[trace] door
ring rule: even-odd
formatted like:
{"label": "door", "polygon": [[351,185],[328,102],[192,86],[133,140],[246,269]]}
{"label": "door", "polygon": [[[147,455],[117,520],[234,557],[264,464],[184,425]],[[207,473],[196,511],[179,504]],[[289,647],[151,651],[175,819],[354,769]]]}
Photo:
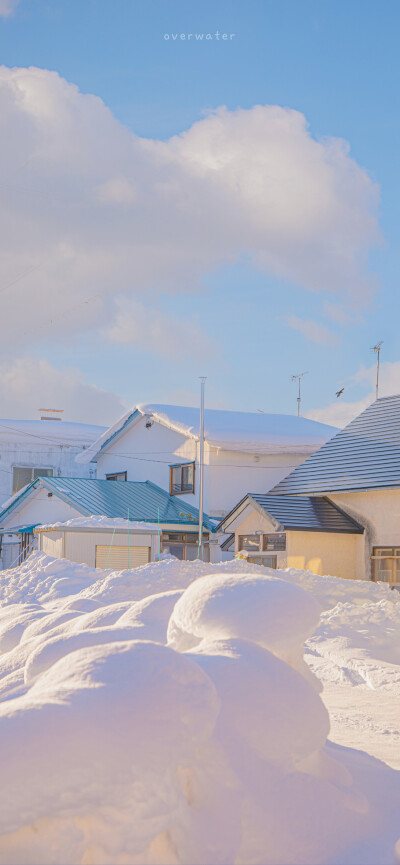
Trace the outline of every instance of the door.
{"label": "door", "polygon": [[96,551],[95,564],[96,568],[119,570],[131,569],[139,567],[148,563],[151,561],[151,552],[150,547],[140,546],[115,546],[110,548],[110,545],[96,545]]}

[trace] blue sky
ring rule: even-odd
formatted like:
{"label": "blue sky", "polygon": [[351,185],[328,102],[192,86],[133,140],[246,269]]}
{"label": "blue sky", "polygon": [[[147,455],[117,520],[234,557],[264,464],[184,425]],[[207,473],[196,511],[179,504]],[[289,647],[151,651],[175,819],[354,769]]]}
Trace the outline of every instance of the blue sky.
{"label": "blue sky", "polygon": [[[57,372],[73,367],[81,371],[77,389],[92,385],[117,395],[127,405],[140,401],[196,401],[199,374],[207,374],[207,396],[210,405],[249,410],[261,409],[288,413],[296,410],[295,390],[290,374],[305,371],[303,412],[329,410],[326,419],[336,420],[335,391],[345,384],[343,420],[371,396],[372,344],[382,339],[383,382],[384,391],[400,390],[400,361],[398,349],[399,290],[399,109],[398,72],[399,5],[397,0],[353,1],[263,0],[191,3],[174,0],[96,0],[23,0],[0,21],[0,58],[3,65],[54,70],[83,93],[99,96],[118,121],[140,138],[164,141],[188,129],[222,104],[232,112],[258,105],[277,105],[303,113],[313,139],[337,138],[347,140],[352,158],[380,188],[380,199],[375,210],[381,233],[381,243],[372,244],[364,273],[374,274],[376,289],[368,301],[361,291],[337,294],[333,289],[304,287],[304,280],[258,267],[243,247],[236,261],[205,262],[193,282],[186,277],[187,290],[144,285],[143,294],[159,315],[182,321],[190,337],[183,353],[158,354],[156,332],[146,340],[111,341],[104,337],[104,323],[93,316],[87,327],[73,324],[67,334],[61,333],[57,318],[33,329],[23,328],[24,339],[15,341],[1,362],[13,366],[21,356],[45,361]],[[235,33],[233,38],[197,42],[172,38],[172,33]],[[89,420],[83,396],[73,402],[69,380],[69,413],[79,420]],[[191,325],[212,347],[193,356],[190,350]],[[17,303],[33,289],[29,276],[18,284]],[[118,402],[104,402],[105,422],[112,421]],[[25,416],[15,400],[10,408],[15,416]],[[60,382],[60,401],[64,399],[65,376]],[[92,421],[101,422],[99,406]],[[22,403],[25,399],[22,384],[18,391]]]}

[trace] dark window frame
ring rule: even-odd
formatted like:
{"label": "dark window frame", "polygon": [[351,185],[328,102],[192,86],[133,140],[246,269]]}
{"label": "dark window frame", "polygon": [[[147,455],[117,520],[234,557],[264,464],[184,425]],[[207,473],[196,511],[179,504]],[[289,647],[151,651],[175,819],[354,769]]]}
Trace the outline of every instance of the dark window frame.
{"label": "dark window frame", "polygon": [[[248,557],[247,562],[258,565],[261,567],[268,567],[272,569],[277,569],[277,555],[275,554],[271,555],[263,553],[254,556]],[[270,563],[266,565],[263,559],[269,559]]]}
{"label": "dark window frame", "polygon": [[[372,568],[371,579],[375,582],[383,582],[387,585],[392,586],[400,586],[400,574],[397,578],[396,569],[396,562],[400,562],[400,545],[395,545],[391,547],[382,546],[374,546],[372,549],[371,560]],[[378,562],[383,560],[391,560],[392,579],[387,580],[379,579],[379,574],[377,566]],[[381,550],[381,554],[377,553]]]}
{"label": "dark window frame", "polygon": [[[244,534],[238,536],[238,552],[244,551],[252,553],[252,552],[257,553],[261,552],[260,548],[262,535],[252,533],[254,534]],[[244,541],[247,537],[258,541],[258,545],[257,549],[253,546],[245,546]]]}
{"label": "dark window frame", "polygon": [[262,539],[262,553],[275,552],[286,552],[286,533],[284,532],[282,533],[275,533],[263,534]]}
{"label": "dark window frame", "polygon": [[[195,492],[195,461],[191,461],[193,462],[180,463],[169,466],[170,472],[169,491],[171,496],[194,494]],[[190,489],[182,489],[177,490],[173,488],[173,471],[177,469],[181,469],[181,488],[182,486],[182,480],[183,470],[188,467],[192,467],[193,477],[192,484]]]}
{"label": "dark window frame", "polygon": [[[120,482],[126,482],[127,480],[127,471],[123,471],[119,472],[116,472],[108,474],[106,474],[106,480],[110,480]],[[117,476],[124,476],[122,480]]]}

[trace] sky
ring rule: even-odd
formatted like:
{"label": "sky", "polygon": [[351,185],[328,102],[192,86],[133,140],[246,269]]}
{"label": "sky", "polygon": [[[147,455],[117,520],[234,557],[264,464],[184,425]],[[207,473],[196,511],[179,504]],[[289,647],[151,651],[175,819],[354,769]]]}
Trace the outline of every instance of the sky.
{"label": "sky", "polygon": [[341,427],[375,398],[375,343],[382,341],[380,395],[400,392],[399,316],[399,88],[399,0],[247,0],[201,0],[113,0],[0,0],[0,304],[0,395],[2,417],[36,417],[44,401],[64,410],[65,419],[109,425],[127,408],[141,402],[199,404],[199,376],[206,376],[206,406],[238,410],[296,413],[297,386],[291,377],[302,372],[302,413]]}

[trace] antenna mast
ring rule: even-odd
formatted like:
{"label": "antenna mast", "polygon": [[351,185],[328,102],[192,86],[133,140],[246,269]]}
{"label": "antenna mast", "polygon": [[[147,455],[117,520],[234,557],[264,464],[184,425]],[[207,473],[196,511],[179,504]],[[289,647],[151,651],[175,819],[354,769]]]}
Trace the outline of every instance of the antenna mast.
{"label": "antenna mast", "polygon": [[301,374],[291,376],[291,381],[298,381],[298,386],[297,407],[297,416],[300,416],[301,410],[301,380],[304,375],[308,374],[307,371],[306,372],[302,372]]}
{"label": "antenna mast", "polygon": [[376,384],[376,399],[378,399],[379,389],[379,383],[380,361],[380,352],[383,341],[379,341],[376,345],[372,347],[372,349],[377,356],[377,361]]}

